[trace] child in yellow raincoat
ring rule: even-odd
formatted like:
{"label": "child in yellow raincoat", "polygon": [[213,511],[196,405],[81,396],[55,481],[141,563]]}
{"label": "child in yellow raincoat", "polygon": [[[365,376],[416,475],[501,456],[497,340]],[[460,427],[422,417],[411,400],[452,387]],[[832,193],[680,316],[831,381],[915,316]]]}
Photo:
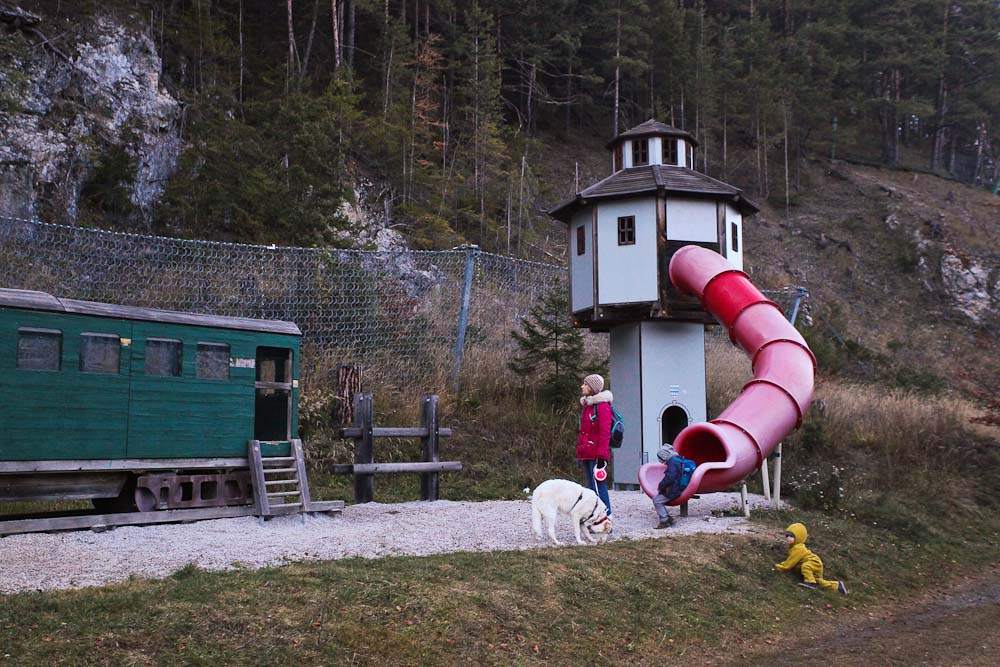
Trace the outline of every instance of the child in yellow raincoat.
{"label": "child in yellow raincoat", "polygon": [[785,537],[789,547],[788,557],[781,563],[774,565],[778,571],[787,571],[799,566],[803,579],[798,585],[815,590],[818,586],[837,591],[843,595],[848,594],[845,585],[839,581],[831,581],[823,579],[823,564],[820,558],[806,547],[805,543],[808,535],[806,527],[801,523],[793,523],[786,528]]}

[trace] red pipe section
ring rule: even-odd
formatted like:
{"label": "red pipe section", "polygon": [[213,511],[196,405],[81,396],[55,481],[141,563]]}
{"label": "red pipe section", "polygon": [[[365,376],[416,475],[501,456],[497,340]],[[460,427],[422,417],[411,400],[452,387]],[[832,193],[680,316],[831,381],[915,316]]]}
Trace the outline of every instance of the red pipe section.
{"label": "red pipe section", "polygon": [[[679,434],[672,445],[679,454],[698,463],[688,486],[672,505],[683,504],[694,494],[722,491],[740,482],[757,469],[785,436],[799,427],[812,399],[816,361],[802,337],[775,303],[765,298],[744,273],[734,268],[720,254],[691,244],[677,251],[670,262],[669,275],[674,286],[683,293],[696,295],[705,309],[728,329],[731,340],[748,354],[752,361],[753,376],[733,403],[715,419],[690,425]],[[664,465],[650,462],[640,467],[639,480],[642,490],[652,497],[663,474]]]}

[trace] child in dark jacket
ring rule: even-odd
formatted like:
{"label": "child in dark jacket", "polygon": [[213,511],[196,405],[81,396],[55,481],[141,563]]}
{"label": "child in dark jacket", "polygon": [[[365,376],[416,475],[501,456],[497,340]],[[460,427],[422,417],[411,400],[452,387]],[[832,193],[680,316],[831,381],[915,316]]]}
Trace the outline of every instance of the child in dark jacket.
{"label": "child in dark jacket", "polygon": [[658,493],[652,500],[659,519],[656,529],[662,529],[672,526],[674,521],[667,511],[667,505],[678,497],[683,490],[680,486],[682,467],[681,459],[676,453],[671,444],[665,442],[657,452],[657,457],[660,462],[666,465],[666,470],[663,477],[658,485]]}

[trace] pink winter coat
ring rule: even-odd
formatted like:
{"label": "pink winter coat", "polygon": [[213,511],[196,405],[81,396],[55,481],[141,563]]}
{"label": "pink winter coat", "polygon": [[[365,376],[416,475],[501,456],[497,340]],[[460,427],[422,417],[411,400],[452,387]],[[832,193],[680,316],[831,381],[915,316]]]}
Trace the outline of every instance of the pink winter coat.
{"label": "pink winter coat", "polygon": [[599,459],[610,460],[610,436],[612,421],[612,415],[611,404],[613,397],[610,391],[605,390],[593,396],[581,397],[582,410],[576,452],[576,458],[580,460],[592,460]]}

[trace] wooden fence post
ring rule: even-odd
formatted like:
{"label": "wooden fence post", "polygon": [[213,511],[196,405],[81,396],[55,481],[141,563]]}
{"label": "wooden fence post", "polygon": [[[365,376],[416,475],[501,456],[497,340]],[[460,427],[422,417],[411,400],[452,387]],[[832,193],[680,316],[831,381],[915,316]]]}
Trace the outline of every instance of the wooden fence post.
{"label": "wooden fence post", "polygon": [[336,381],[336,395],[331,418],[333,427],[351,425],[354,420],[354,397],[357,393],[362,391],[362,385],[363,367],[359,365],[338,365]]}
{"label": "wooden fence post", "polygon": [[[372,394],[359,392],[355,394],[353,407],[354,415],[353,425],[361,429],[361,435],[355,439],[354,463],[370,464],[374,463],[373,448],[373,415]],[[374,493],[374,474],[354,474],[355,488],[355,503],[361,503],[372,502]]]}
{"label": "wooden fence post", "polygon": [[[439,462],[439,420],[438,407],[439,397],[435,395],[423,395],[421,399],[421,428],[427,428],[427,435],[421,438],[422,442],[422,462]],[[439,472],[427,472],[421,474],[421,499],[427,501],[439,500]]]}

